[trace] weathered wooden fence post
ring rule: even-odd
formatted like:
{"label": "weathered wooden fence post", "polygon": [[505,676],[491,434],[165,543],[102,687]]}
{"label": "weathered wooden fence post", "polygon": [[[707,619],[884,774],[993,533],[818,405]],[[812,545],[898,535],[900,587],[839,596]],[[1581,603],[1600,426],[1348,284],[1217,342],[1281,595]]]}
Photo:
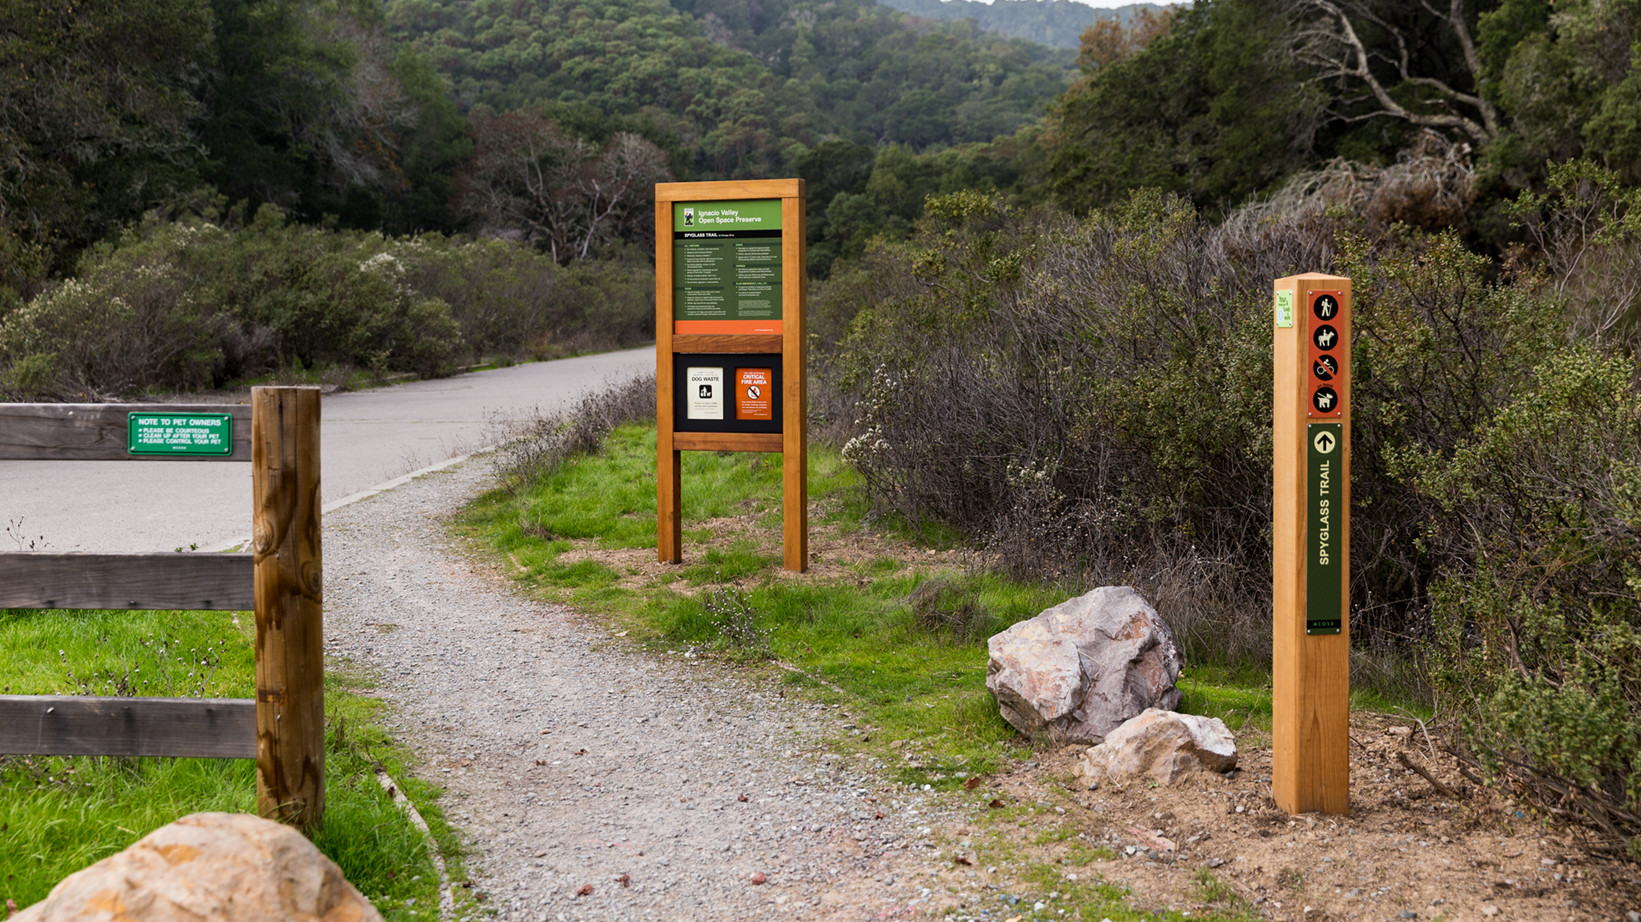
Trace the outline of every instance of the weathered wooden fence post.
{"label": "weathered wooden fence post", "polygon": [[311,831],[321,826],[325,804],[322,597],[322,567],[320,533],[320,390],[314,387],[259,387],[252,390],[253,540],[256,652],[256,707],[258,812]]}

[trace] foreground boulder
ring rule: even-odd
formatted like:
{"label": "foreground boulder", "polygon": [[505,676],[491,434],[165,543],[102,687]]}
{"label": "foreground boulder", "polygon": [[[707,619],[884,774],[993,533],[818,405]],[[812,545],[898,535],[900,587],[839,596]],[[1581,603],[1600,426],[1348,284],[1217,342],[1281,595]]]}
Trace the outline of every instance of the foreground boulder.
{"label": "foreground boulder", "polygon": [[1151,707],[1173,709],[1183,697],[1174,684],[1183,664],[1177,643],[1167,625],[1136,591],[1127,587],[1103,587],[1049,609],[990,638],[987,683],[1007,721],[1025,735],[1063,745],[1097,743],[1124,722]]}
{"label": "foreground boulder", "polygon": [[1194,715],[1185,715],[1158,709],[1149,709],[1106,736],[1103,742],[1085,751],[1079,758],[1079,769],[1085,780],[1094,783],[1112,782],[1119,785],[1138,780],[1170,784],[1183,774],[1203,771],[1223,773],[1236,767],[1237,753],[1234,738],[1222,720]]}
{"label": "foreground boulder", "polygon": [[131,847],[62,880],[45,899],[13,917],[11,922],[58,922],[94,920],[145,922],[377,922],[383,917],[343,876],[341,870],[297,831],[278,823],[245,814],[201,813],[182,818],[149,834]]}

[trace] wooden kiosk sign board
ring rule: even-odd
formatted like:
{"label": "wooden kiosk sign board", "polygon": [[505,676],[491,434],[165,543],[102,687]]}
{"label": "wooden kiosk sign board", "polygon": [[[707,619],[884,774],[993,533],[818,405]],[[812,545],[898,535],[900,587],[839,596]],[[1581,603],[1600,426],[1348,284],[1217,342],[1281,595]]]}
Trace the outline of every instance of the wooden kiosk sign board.
{"label": "wooden kiosk sign board", "polygon": [[787,570],[807,570],[807,487],[804,186],[801,179],[657,184],[655,188],[656,253],[658,558],[663,562],[681,562],[681,450],[782,452],[783,456],[784,565]]}
{"label": "wooden kiosk sign board", "polygon": [[1350,279],[1307,273],[1274,282],[1273,711],[1273,793],[1278,806],[1291,814],[1316,811],[1335,814],[1349,813],[1349,637]]}

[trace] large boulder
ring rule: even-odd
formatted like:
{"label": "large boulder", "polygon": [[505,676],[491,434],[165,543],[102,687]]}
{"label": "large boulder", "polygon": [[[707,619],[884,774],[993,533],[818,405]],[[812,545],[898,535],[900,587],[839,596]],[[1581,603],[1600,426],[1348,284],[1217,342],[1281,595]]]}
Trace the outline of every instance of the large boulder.
{"label": "large boulder", "polygon": [[1171,785],[1180,775],[1192,772],[1228,772],[1237,765],[1237,753],[1234,737],[1223,722],[1217,718],[1181,714],[1159,709],[1148,709],[1107,735],[1103,742],[1085,751],[1079,758],[1079,769],[1085,780],[1096,783],[1110,781],[1120,785],[1139,779]]}
{"label": "large boulder", "polygon": [[278,823],[245,814],[202,813],[190,815],[152,832],[132,846],[62,880],[44,900],[15,915],[10,922],[58,922],[100,920],[127,922],[381,922],[379,911],[343,878],[341,870],[297,831]]}
{"label": "large boulder", "polygon": [[1179,705],[1182,695],[1173,685],[1184,663],[1172,633],[1150,604],[1130,587],[1103,587],[1055,606],[990,638],[987,686],[997,700],[1003,717],[1024,735],[1063,744],[1095,744],[1126,721],[1152,706],[1171,710]]}

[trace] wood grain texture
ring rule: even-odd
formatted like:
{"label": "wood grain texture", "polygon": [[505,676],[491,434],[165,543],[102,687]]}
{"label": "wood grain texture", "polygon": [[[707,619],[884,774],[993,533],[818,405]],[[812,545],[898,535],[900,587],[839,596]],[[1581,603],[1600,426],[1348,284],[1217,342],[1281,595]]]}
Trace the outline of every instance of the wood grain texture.
{"label": "wood grain texture", "polygon": [[783,313],[783,567],[787,570],[801,572],[808,570],[807,480],[807,328],[806,303],[805,202],[800,185],[797,195],[783,199],[782,223]]}
{"label": "wood grain texture", "polygon": [[[1344,519],[1333,527],[1339,536],[1344,586],[1349,586],[1349,329],[1350,279],[1306,273],[1277,280],[1273,289],[1295,292],[1295,326],[1274,329],[1273,430],[1273,664],[1272,793],[1279,807],[1291,814],[1317,811],[1334,814],[1349,813],[1349,612],[1341,610],[1342,628],[1340,635],[1306,635],[1307,429],[1310,393],[1308,331],[1310,292],[1320,289],[1341,289],[1341,369],[1336,386],[1342,396],[1344,445],[1342,484]],[[1347,591],[1340,608],[1349,608]]]}
{"label": "wood grain texture", "polygon": [[59,553],[0,553],[0,608],[103,610],[252,610],[255,603],[251,554],[144,553],[140,554]]}
{"label": "wood grain texture", "polygon": [[[802,179],[762,180],[665,183],[656,185],[655,192],[657,204],[681,201],[698,201],[803,197],[804,187]],[[661,220],[658,212],[657,228],[667,227],[670,239],[671,212],[668,208],[665,221]]]}
{"label": "wood grain texture", "polygon": [[257,748],[255,702],[249,699],[198,699],[61,696],[0,696],[0,754],[229,758],[255,758]]}
{"label": "wood grain texture", "polygon": [[325,804],[324,767],[322,565],[320,533],[320,391],[311,387],[259,387],[253,389],[253,538],[256,633],[256,723],[259,814],[312,831],[322,824]]}
{"label": "wood grain texture", "polygon": [[748,354],[780,353],[783,349],[783,336],[778,334],[711,335],[699,334],[690,335],[673,334],[671,351],[675,353],[694,354],[720,354],[733,353]]}
{"label": "wood grain texture", "polygon": [[655,218],[656,238],[656,294],[657,478],[657,552],[659,561],[665,563],[681,563],[681,459],[675,441],[674,382],[674,355],[675,349],[673,288],[674,272],[670,202],[662,197],[663,183],[656,186]]}
{"label": "wood grain texture", "polygon": [[778,433],[725,433],[679,432],[672,435],[672,447],[677,450],[773,452],[782,452],[782,435]]}
{"label": "wood grain texture", "polygon": [[[249,406],[221,405],[81,404],[0,404],[0,460],[155,461],[250,461],[251,412]],[[131,455],[128,451],[127,417],[130,412],[201,413],[231,413],[234,418],[233,454],[214,456],[188,455]]]}

